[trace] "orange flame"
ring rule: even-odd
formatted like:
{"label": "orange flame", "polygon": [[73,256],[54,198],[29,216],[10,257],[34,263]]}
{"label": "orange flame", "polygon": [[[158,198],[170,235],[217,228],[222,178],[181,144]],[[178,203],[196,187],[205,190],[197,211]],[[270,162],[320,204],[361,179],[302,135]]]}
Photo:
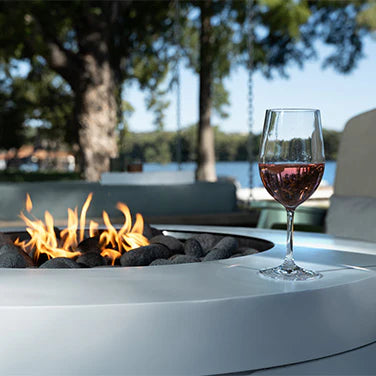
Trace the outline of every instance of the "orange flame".
{"label": "orange flame", "polygon": [[32,209],[33,206],[32,203],[31,199],[29,194],[27,192],[26,197],[26,208],[27,212],[29,212],[30,213]]}
{"label": "orange flame", "polygon": [[[85,237],[85,229],[87,212],[92,200],[92,193],[90,193],[85,202],[82,209],[79,217],[77,207],[73,210],[68,208],[68,216],[67,227],[60,232],[60,237],[56,236],[53,217],[47,210],[45,214],[44,222],[36,218],[32,220],[27,217],[21,211],[20,216],[26,224],[26,230],[30,236],[30,241],[20,241],[18,238],[14,243],[28,253],[34,252],[34,258],[36,262],[39,258],[40,254],[46,254],[48,258],[63,257],[75,258],[81,254],[77,249],[79,242],[83,241]],[[124,214],[124,224],[118,232],[111,222],[107,212],[103,211],[103,219],[106,229],[101,232],[99,239],[99,243],[101,250],[101,255],[110,259],[112,266],[123,253],[135,248],[149,244],[147,238],[143,236],[144,224],[143,217],[137,213],[135,222],[132,228],[132,217],[129,209],[124,203],[118,203],[116,207]],[[92,237],[99,235],[98,224],[91,219],[89,229],[89,236]],[[30,213],[33,205],[30,197],[27,193],[26,200],[26,210]]]}

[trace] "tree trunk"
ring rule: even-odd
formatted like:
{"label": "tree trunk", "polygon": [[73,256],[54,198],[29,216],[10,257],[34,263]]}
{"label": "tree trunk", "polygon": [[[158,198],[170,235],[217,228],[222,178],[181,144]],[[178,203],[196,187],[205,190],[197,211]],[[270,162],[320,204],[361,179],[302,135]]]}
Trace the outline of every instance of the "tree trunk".
{"label": "tree trunk", "polygon": [[110,158],[117,156],[117,147],[115,131],[117,122],[117,105],[116,98],[117,88],[113,72],[108,61],[100,62],[91,55],[85,55],[83,59],[84,69],[83,67],[84,76],[80,78],[77,90],[75,90],[75,119],[78,126],[78,130],[80,150],[79,164],[85,180],[92,181],[98,181],[103,172],[109,171]]}
{"label": "tree trunk", "polygon": [[215,158],[214,135],[210,120],[211,118],[212,96],[212,60],[213,60],[211,44],[212,33],[211,18],[211,0],[205,0],[200,3],[201,13],[200,53],[200,83],[199,106],[198,148],[197,153],[197,162],[196,179],[200,181],[216,181]]}

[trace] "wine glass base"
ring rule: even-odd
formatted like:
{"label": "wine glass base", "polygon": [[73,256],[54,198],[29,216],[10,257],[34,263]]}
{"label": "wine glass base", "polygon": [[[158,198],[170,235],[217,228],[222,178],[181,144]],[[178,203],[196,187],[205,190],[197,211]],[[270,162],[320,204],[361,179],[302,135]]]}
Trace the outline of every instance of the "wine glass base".
{"label": "wine glass base", "polygon": [[263,269],[259,271],[260,275],[265,278],[277,280],[292,281],[303,281],[317,279],[321,278],[322,276],[321,274],[314,271],[305,269],[300,267],[295,264],[291,267],[287,268],[284,264],[273,268]]}

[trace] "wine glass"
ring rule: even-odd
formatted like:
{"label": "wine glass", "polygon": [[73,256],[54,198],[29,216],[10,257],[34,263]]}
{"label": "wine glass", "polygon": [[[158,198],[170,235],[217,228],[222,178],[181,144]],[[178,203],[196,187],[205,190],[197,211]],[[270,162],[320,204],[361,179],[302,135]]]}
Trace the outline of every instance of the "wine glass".
{"label": "wine glass", "polygon": [[299,281],[322,277],[319,273],[304,269],[295,264],[293,256],[293,223],[295,209],[312,195],[319,185],[323,175],[325,159],[321,124],[320,111],[316,109],[271,109],[266,111],[265,120],[261,142],[259,160],[259,171],[264,186],[271,196],[285,207],[287,212],[287,253],[282,265],[272,268],[260,270],[262,276],[278,280]]}

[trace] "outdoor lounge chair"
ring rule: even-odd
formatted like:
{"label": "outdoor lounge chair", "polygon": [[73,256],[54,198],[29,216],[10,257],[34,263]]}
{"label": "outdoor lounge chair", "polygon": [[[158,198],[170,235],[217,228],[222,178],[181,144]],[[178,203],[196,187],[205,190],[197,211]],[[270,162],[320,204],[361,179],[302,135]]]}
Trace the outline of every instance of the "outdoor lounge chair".
{"label": "outdoor lounge chair", "polygon": [[341,141],[337,161],[337,167],[334,188],[334,193],[330,200],[330,206],[327,214],[326,223],[326,227],[327,233],[337,236],[356,239],[376,242],[376,143],[376,109],[357,115],[349,120],[345,127]]}

